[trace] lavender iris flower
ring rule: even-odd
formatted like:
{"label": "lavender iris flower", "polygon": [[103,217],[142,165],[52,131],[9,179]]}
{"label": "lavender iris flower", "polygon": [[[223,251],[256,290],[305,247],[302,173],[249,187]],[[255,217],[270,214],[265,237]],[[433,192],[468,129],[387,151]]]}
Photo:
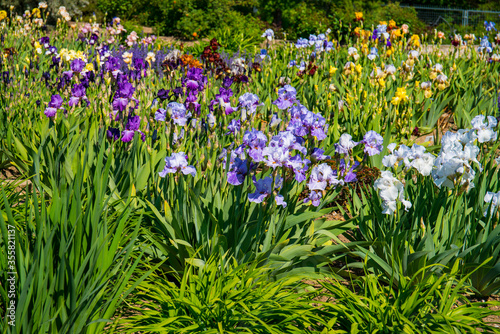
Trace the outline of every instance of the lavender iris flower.
{"label": "lavender iris flower", "polygon": [[155,119],[156,121],[160,121],[164,122],[166,119],[167,111],[165,109],[161,108],[160,108],[156,111],[155,115]]}
{"label": "lavender iris flower", "polygon": [[310,202],[316,207],[320,205],[320,201],[322,197],[322,193],[318,191],[311,191],[308,197],[304,199],[304,201],[302,202],[306,203]]}
{"label": "lavender iris flower", "polygon": [[371,130],[366,133],[362,141],[365,145],[364,152],[370,156],[376,155],[381,153],[383,146],[383,137],[375,131]]}
{"label": "lavender iris flower", "polygon": [[250,132],[247,130],[243,137],[243,141],[244,145],[248,148],[248,153],[251,158],[256,162],[263,161],[264,157],[263,156],[263,151],[266,145],[268,139],[265,134],[260,131],[254,129]]}
{"label": "lavender iris flower", "polygon": [[354,142],[351,135],[347,134],[343,134],[340,138],[338,143],[336,145],[335,143],[336,151],[337,153],[344,154],[349,154],[352,150],[354,147],[358,145],[358,142]]}
{"label": "lavender iris flower", "polygon": [[486,31],[490,32],[492,30],[498,31],[497,30],[495,27],[495,22],[492,22],[484,21],[484,24]]}
{"label": "lavender iris flower", "polygon": [[255,113],[258,106],[262,106],[263,104],[264,103],[259,104],[259,98],[257,95],[250,93],[246,93],[239,97],[239,103],[240,107],[244,108],[251,114]]}
{"label": "lavender iris flower", "polygon": [[188,164],[187,159],[187,155],[183,152],[179,152],[177,153],[173,153],[170,157],[166,157],[165,160],[166,164],[164,170],[159,173],[160,177],[165,177],[169,173],[175,173],[181,171],[184,175],[191,174],[194,178],[196,175],[196,170],[194,166]]}
{"label": "lavender iris flower", "polygon": [[227,128],[230,131],[226,134],[233,133],[231,134],[236,134],[236,132],[239,132],[241,127],[241,122],[240,120],[232,119],[230,123]]}
{"label": "lavender iris flower", "polygon": [[271,29],[267,29],[263,34],[261,37],[266,38],[270,41],[274,39],[274,31]]}
{"label": "lavender iris flower", "polygon": [[311,158],[312,158],[314,162],[319,161],[325,160],[330,158],[330,156],[327,156],[323,154],[324,152],[325,151],[319,148],[314,148],[311,154]]}
{"label": "lavender iris flower", "polygon": [[189,117],[191,117],[191,112],[188,112],[183,104],[175,102],[170,102],[167,106],[167,111],[171,116],[172,119],[174,123],[183,126],[185,126]]}
{"label": "lavender iris flower", "polygon": [[290,85],[285,85],[284,87],[279,89],[278,92],[278,99],[272,103],[282,110],[286,109],[290,107],[295,103],[297,102],[296,96],[296,92],[295,88]]}

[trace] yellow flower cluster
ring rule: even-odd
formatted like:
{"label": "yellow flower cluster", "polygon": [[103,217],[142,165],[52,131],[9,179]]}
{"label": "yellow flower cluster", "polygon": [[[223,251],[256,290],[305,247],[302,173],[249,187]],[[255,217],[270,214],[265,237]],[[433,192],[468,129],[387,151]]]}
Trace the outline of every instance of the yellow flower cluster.
{"label": "yellow flower cluster", "polygon": [[417,48],[420,47],[420,40],[419,36],[414,34],[410,39],[410,43],[415,47]]}
{"label": "yellow flower cluster", "polygon": [[0,21],[6,18],[7,16],[7,12],[2,10],[1,12],[0,10]]}
{"label": "yellow flower cluster", "polygon": [[86,58],[85,54],[81,51],[70,50],[63,48],[65,49],[61,49],[59,55],[62,60],[66,62],[69,62],[77,58],[82,60],[86,62]]}
{"label": "yellow flower cluster", "polygon": [[402,88],[397,88],[397,90],[394,97],[392,98],[391,102],[392,104],[397,106],[398,105],[402,102],[406,102],[408,99],[408,95],[406,94],[406,90],[403,86]]}
{"label": "yellow flower cluster", "polygon": [[34,8],[32,11],[32,16],[36,17],[37,18],[41,18],[41,16],[40,9],[38,8]]}
{"label": "yellow flower cluster", "polygon": [[358,21],[362,19],[363,17],[363,13],[361,12],[355,12],[355,17],[357,21],[358,19]]}

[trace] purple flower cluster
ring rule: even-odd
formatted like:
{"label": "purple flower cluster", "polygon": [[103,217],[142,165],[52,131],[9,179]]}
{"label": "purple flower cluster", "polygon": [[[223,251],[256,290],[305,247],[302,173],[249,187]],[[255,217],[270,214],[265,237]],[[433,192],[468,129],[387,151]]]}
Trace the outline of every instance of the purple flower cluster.
{"label": "purple flower cluster", "polygon": [[132,141],[136,132],[141,136],[141,140],[145,142],[145,135],[140,129],[141,117],[132,113],[139,107],[139,101],[133,97],[136,88],[130,83],[125,75],[119,74],[117,77],[117,88],[112,102],[113,112],[110,116],[113,122],[121,122],[122,126],[125,119],[125,113],[131,101],[134,105],[129,107],[129,113],[123,130],[121,133],[117,126],[108,128],[107,135],[110,140],[117,140],[120,138],[122,142],[128,142]]}
{"label": "purple flower cluster", "polygon": [[326,123],[326,119],[319,114],[314,113],[308,110],[305,106],[299,104],[290,108],[291,120],[288,125],[287,130],[291,131],[295,135],[300,137],[311,136],[315,137],[319,141],[324,140],[327,136],[328,124]]}

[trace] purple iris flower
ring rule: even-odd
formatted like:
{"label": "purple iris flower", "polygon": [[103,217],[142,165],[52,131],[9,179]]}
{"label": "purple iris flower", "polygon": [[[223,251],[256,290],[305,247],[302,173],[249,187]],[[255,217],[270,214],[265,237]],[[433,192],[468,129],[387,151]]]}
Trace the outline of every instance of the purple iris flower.
{"label": "purple iris flower", "polygon": [[370,156],[377,155],[378,153],[379,155],[382,150],[383,146],[383,137],[375,131],[371,130],[366,133],[362,141],[365,145],[364,152]]}
{"label": "purple iris flower", "polygon": [[164,170],[159,173],[160,177],[165,177],[169,173],[175,173],[181,171],[184,175],[191,174],[194,178],[196,175],[196,170],[194,166],[188,164],[187,159],[187,155],[183,152],[179,152],[177,153],[173,153],[170,157],[166,157],[165,160],[166,164]]}
{"label": "purple iris flower", "polygon": [[231,77],[226,77],[224,78],[222,83],[224,88],[228,89],[232,84],[233,82],[233,78]]}
{"label": "purple iris flower", "polygon": [[248,153],[251,158],[256,162],[263,161],[263,150],[265,147],[268,139],[265,134],[260,131],[254,129],[250,132],[247,130],[243,137],[243,141],[244,145],[248,148]]}
{"label": "purple iris flower", "polygon": [[75,84],[71,90],[72,94],[68,103],[68,105],[72,107],[76,105],[83,99],[87,101],[85,88],[83,84]]}
{"label": "purple iris flower", "polygon": [[239,97],[239,103],[240,107],[244,108],[251,114],[255,113],[257,107],[263,105],[263,103],[259,104],[259,98],[257,95],[250,93],[246,93]]}
{"label": "purple iris flower", "polygon": [[230,171],[227,174],[227,182],[233,185],[240,185],[244,182],[245,178],[249,171],[248,169],[248,165],[247,160],[243,160],[237,157],[236,157],[232,163],[230,167]]}
{"label": "purple iris flower", "polygon": [[314,162],[319,161],[320,161],[331,158],[329,157],[331,156],[327,156],[323,154],[324,152],[325,151],[319,148],[314,148],[311,154],[312,155],[310,155]]}
{"label": "purple iris flower", "polygon": [[134,137],[136,131],[140,133],[141,134],[141,138],[144,142],[145,140],[145,136],[140,130],[139,132],[140,122],[140,116],[136,115],[137,116],[129,116],[125,129],[122,133],[122,138],[120,139],[124,142],[130,142]]}
{"label": "purple iris flower", "polygon": [[361,164],[358,162],[356,160],[352,166],[350,166],[349,161],[345,162],[343,158],[340,161],[339,176],[343,177],[344,182],[347,183],[357,181],[357,177],[355,172],[353,171]]}
{"label": "purple iris flower", "polygon": [[54,94],[56,95],[52,95],[51,100],[48,105],[50,107],[58,109],[61,108],[63,101],[62,97],[58,94]]}
{"label": "purple iris flower", "polygon": [[63,74],[62,79],[65,81],[71,81],[71,80],[73,76],[74,72],[70,70],[71,71],[64,71]]}
{"label": "purple iris flower", "polygon": [[320,141],[324,140],[327,136],[325,132],[326,132],[328,128],[328,124],[326,124],[326,119],[320,115],[314,114],[314,120],[310,127],[311,129],[311,135],[315,137],[319,141]]}
{"label": "purple iris flower", "polygon": [[278,92],[278,99],[272,103],[282,110],[286,109],[290,107],[295,103],[298,102],[296,98],[296,89],[290,85],[285,85],[284,87],[279,89]]}
{"label": "purple iris flower", "polygon": [[304,201],[302,202],[306,203],[310,202],[316,207],[320,205],[320,201],[322,197],[322,193],[319,191],[311,191],[308,197],[304,199]]}
{"label": "purple iris flower", "polygon": [[241,122],[240,120],[232,119],[227,128],[230,131],[226,134],[233,133],[231,134],[236,134],[236,132],[240,131],[241,126]]}
{"label": "purple iris flower", "polygon": [[120,139],[120,132],[118,128],[108,127],[107,134],[107,138],[113,141]]}
{"label": "purple iris flower", "polygon": [[[50,46],[47,48],[46,55],[51,55],[56,54],[58,50],[57,49],[55,46]],[[61,59],[54,56],[52,60],[53,60],[53,62],[53,63],[57,63],[54,60],[55,59]],[[58,61],[57,62],[58,64]]]}
{"label": "purple iris flower", "polygon": [[191,91],[197,91],[200,86],[197,81],[191,80],[187,80],[185,84],[187,89]]}
{"label": "purple iris flower", "polygon": [[157,96],[161,101],[165,101],[165,100],[169,99],[169,95],[170,91],[169,90],[161,89],[160,89],[157,94]]}
{"label": "purple iris flower", "polygon": [[140,124],[140,116],[136,115],[137,116],[133,116],[129,117],[126,127],[127,130],[131,130],[135,131],[139,130]]}
{"label": "purple iris flower", "polygon": [[106,62],[105,65],[105,70],[109,72],[112,72],[119,69],[120,67],[120,61],[118,58],[111,56],[110,56]]}
{"label": "purple iris flower", "polygon": [[118,88],[117,95],[120,97],[127,98],[127,99],[131,98],[135,90],[134,86],[129,82],[119,82],[118,84]]}
{"label": "purple iris flower", "polygon": [[57,112],[57,109],[55,108],[49,107],[45,109],[44,113],[46,116],[50,118],[55,116]]}
{"label": "purple iris flower", "polygon": [[119,97],[115,97],[112,104],[114,110],[122,111],[126,110],[129,100],[126,98]]}
{"label": "purple iris flower", "polygon": [[41,44],[46,48],[48,48],[50,43],[50,38],[48,36],[44,36],[39,39],[40,44]]}
{"label": "purple iris flower", "polygon": [[260,203],[267,197],[271,194],[273,189],[272,184],[273,181],[271,177],[266,177],[262,179],[261,179],[256,182],[255,181],[256,190],[254,193],[250,193],[248,196],[248,201],[256,203]]}
{"label": "purple iris flower", "polygon": [[90,38],[88,43],[91,45],[93,45],[97,43],[99,38],[97,34],[93,33]]}
{"label": "purple iris flower", "polygon": [[51,100],[48,104],[48,106],[45,110],[44,113],[47,117],[51,118],[55,116],[57,112],[58,109],[63,109],[62,106],[63,100],[59,94],[54,94],[56,95],[52,95]]}
{"label": "purple iris flower", "polygon": [[294,172],[296,181],[300,183],[301,182],[305,180],[306,180],[306,173],[309,167],[307,166],[311,163],[309,159],[302,159],[299,154],[298,154],[294,156],[290,158],[289,158],[285,165],[286,167],[291,168]]}
{"label": "purple iris flower", "polygon": [[84,61],[78,58],[75,58],[71,63],[70,67],[73,72],[75,72],[79,73],[84,69],[86,65]]}

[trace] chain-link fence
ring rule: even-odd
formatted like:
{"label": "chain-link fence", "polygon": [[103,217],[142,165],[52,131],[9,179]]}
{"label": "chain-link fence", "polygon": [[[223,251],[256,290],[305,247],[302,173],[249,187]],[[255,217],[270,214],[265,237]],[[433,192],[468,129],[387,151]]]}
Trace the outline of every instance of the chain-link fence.
{"label": "chain-link fence", "polygon": [[420,6],[416,6],[404,4],[400,4],[401,7],[411,7],[415,9],[420,20],[430,25],[438,25],[439,23],[446,22],[450,24],[469,26],[483,25],[485,21],[489,21],[498,22],[500,13],[500,11],[491,11],[473,10],[454,8]]}

